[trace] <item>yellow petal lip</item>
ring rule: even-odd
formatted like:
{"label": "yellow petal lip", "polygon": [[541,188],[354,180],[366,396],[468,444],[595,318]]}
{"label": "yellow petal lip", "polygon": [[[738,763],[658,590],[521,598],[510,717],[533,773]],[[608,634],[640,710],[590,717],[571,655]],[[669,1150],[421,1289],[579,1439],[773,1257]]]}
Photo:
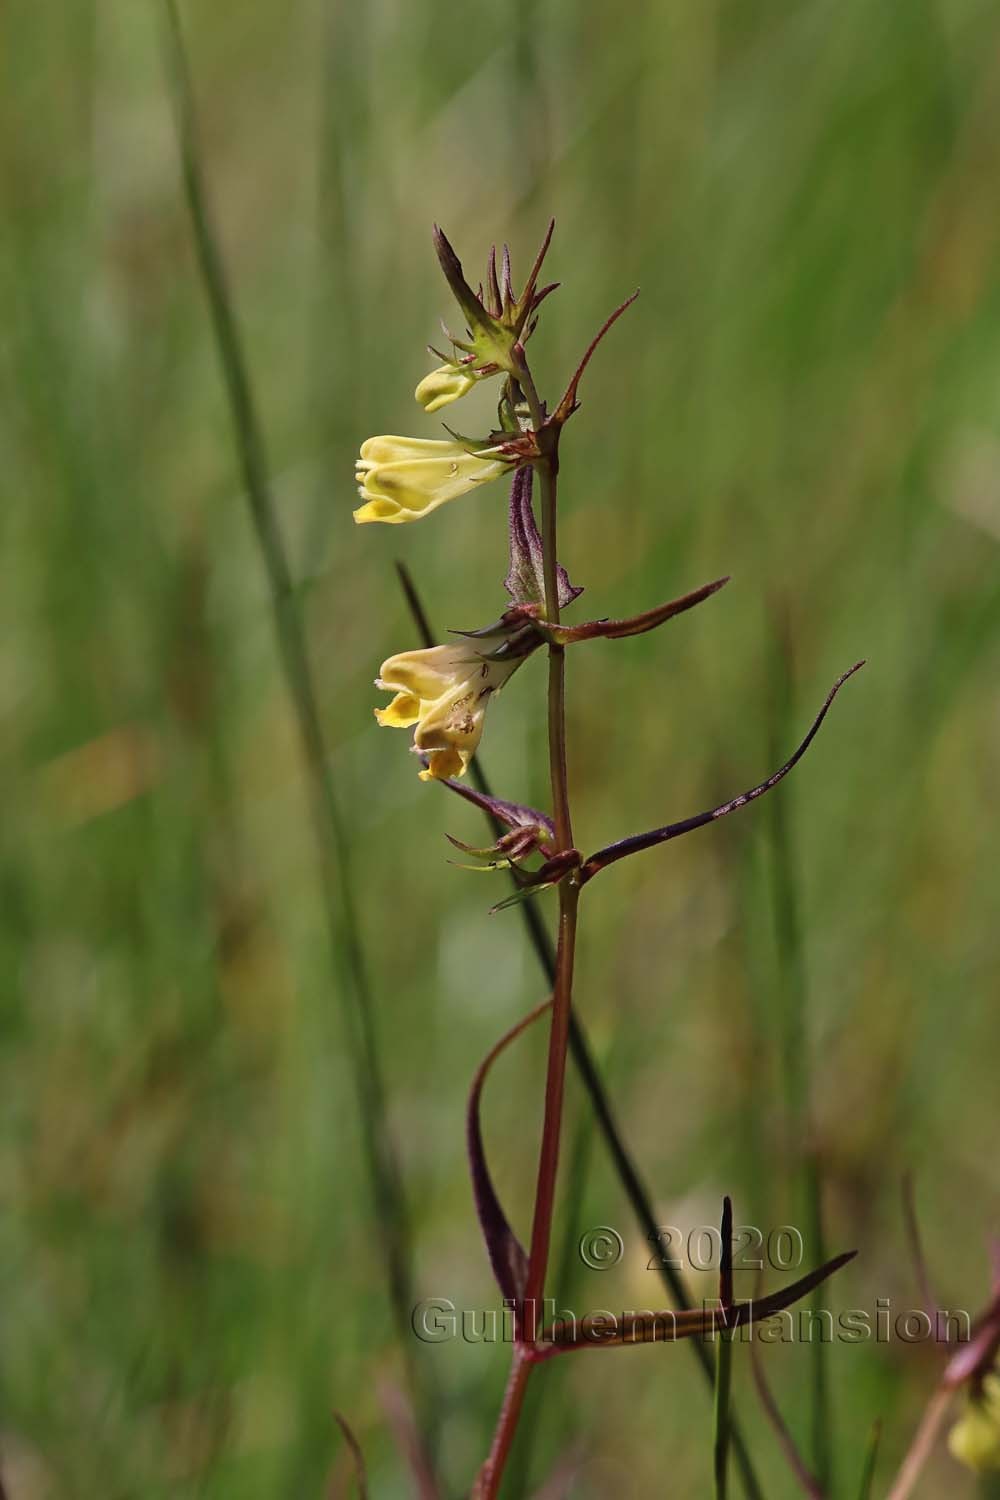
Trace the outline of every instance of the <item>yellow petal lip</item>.
{"label": "yellow petal lip", "polygon": [[376,707],[373,711],[376,719],[381,726],[407,728],[418,722],[420,715],[420,700],[411,694],[403,691],[397,693],[393,700],[383,710]]}
{"label": "yellow petal lip", "polygon": [[393,506],[390,501],[380,500],[373,500],[353,511],[352,515],[356,524],[364,524],[374,522],[381,522],[389,524],[399,524],[418,517],[412,514],[404,512],[397,506]]}
{"label": "yellow petal lip", "polygon": [[471,757],[470,753],[449,748],[447,749],[431,751],[427,757],[428,761],[427,767],[419,772],[419,778],[424,781],[459,778],[464,774]]}

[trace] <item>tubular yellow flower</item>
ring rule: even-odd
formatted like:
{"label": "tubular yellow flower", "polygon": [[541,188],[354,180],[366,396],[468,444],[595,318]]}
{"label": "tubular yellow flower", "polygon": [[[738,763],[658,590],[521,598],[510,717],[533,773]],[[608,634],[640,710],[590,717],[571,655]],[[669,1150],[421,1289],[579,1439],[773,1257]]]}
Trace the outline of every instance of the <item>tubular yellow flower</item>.
{"label": "tubular yellow flower", "polygon": [[379,436],[367,440],[362,446],[356,468],[360,496],[366,503],[353,513],[358,524],[377,521],[394,524],[417,520],[440,506],[499,476],[508,469],[510,461],[502,457],[498,448],[488,447],[472,452],[456,440],[430,440],[393,436]]}
{"label": "tubular yellow flower", "polygon": [[383,726],[406,728],[416,725],[412,749],[427,760],[427,768],[419,773],[424,780],[462,776],[481,739],[486,709],[492,695],[500,689],[538,642],[532,642],[494,660],[490,656],[511,639],[509,632],[501,630],[469,641],[395,654],[383,663],[375,685],[396,695],[385,709],[374,709],[376,719]]}
{"label": "tubular yellow flower", "polygon": [[431,372],[420,381],[414,392],[415,398],[427,414],[432,414],[468,393],[482,376],[470,367],[455,363],[446,363]]}
{"label": "tubular yellow flower", "polygon": [[1000,1470],[1000,1377],[990,1373],[983,1379],[981,1391],[969,1397],[964,1414],[949,1433],[948,1444],[952,1456],[968,1468],[980,1473]]}

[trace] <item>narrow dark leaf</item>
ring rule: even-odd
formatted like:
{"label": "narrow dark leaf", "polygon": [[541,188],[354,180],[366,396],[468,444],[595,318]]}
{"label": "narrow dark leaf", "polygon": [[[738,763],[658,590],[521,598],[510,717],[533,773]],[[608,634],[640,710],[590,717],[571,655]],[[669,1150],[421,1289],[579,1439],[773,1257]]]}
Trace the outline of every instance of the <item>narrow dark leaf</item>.
{"label": "narrow dark leaf", "polygon": [[789,1286],[760,1299],[734,1303],[727,1314],[719,1307],[694,1308],[682,1311],[630,1312],[616,1319],[614,1328],[605,1327],[601,1314],[587,1315],[572,1322],[559,1320],[543,1333],[544,1346],[535,1357],[542,1359],[581,1348],[602,1348],[653,1342],[677,1342],[686,1338],[713,1335],[725,1328],[733,1329],[765,1320],[795,1303],[853,1259],[857,1252],[852,1250],[835,1257]]}
{"label": "narrow dark leaf", "polygon": [[495,1191],[486,1160],[480,1121],[480,1106],[483,1087],[491,1067],[506,1047],[551,1006],[551,998],[543,1002],[506,1033],[487,1055],[476,1072],[468,1100],[466,1120],[468,1153],[476,1209],[494,1275],[503,1296],[516,1301],[522,1296],[527,1275],[527,1255],[511,1228]]}
{"label": "narrow dark leaf", "polygon": [[[731,1419],[731,1403],[733,1335],[729,1331],[719,1333],[716,1350],[714,1417],[713,1468],[716,1500],[727,1500]],[[719,1298],[723,1315],[726,1321],[733,1304],[733,1241],[731,1200],[727,1194],[724,1199],[721,1226],[721,1249]]]}
{"label": "narrow dark leaf", "polygon": [[832,1258],[798,1280],[788,1287],[747,1304],[739,1305],[750,1310],[738,1320],[741,1323],[763,1320],[795,1303],[829,1278],[856,1257],[857,1251],[851,1250]]}
{"label": "narrow dark leaf", "polygon": [[724,1199],[721,1223],[721,1253],[719,1287],[719,1300],[724,1309],[732,1305],[734,1297],[733,1258],[733,1213],[731,1199],[727,1194]]}
{"label": "narrow dark leaf", "polygon": [[777,771],[757,786],[714,808],[674,824],[623,839],[598,851],[584,862],[581,883],[620,859],[666,842],[717,820],[741,808],[772,789],[791,771],[808,749],[819,729],[835,697],[845,682],[866,663],[860,661],[841,676],[830,691],[823,706],[805,738],[790,759]]}
{"label": "narrow dark leaf", "polygon": [[685,612],[717,592],[730,581],[728,576],[712,582],[676,599],[635,616],[623,619],[605,619],[586,622],[575,626],[560,626],[551,631],[552,636],[562,644],[570,644],[594,638],[621,639],[647,632],[679,614]]}

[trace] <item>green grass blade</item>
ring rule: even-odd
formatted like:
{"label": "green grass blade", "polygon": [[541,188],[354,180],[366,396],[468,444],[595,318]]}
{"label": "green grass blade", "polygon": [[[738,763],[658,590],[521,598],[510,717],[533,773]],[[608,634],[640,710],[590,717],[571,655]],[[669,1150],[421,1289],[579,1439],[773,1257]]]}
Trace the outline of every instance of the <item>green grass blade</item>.
{"label": "green grass blade", "polygon": [[[794,848],[793,805],[789,799],[772,799],[770,806],[772,853],[772,894],[775,950],[780,999],[779,1050],[783,1061],[786,1141],[789,1162],[799,1162],[799,1196],[807,1235],[818,1261],[825,1260],[821,1168],[810,1145],[810,1069],[806,1023],[808,992],[803,925],[798,894]],[[809,1340],[809,1455],[811,1468],[822,1491],[829,1494],[832,1484],[832,1449],[827,1347],[823,1338]],[[791,718],[792,647],[789,629],[780,622],[773,668],[773,695],[777,710],[774,717],[776,728]],[[819,1286],[811,1299],[811,1309],[821,1324],[826,1292]]]}
{"label": "green grass blade", "polygon": [[876,1467],[882,1427],[880,1418],[873,1424],[866,1449],[858,1493],[858,1500],[870,1500]]}
{"label": "green grass blade", "polygon": [[731,1333],[721,1332],[717,1335],[715,1372],[713,1465],[714,1489],[715,1500],[726,1500],[728,1492],[728,1465],[732,1431],[731,1392],[733,1339]]}
{"label": "green grass blade", "polygon": [[397,1334],[405,1358],[422,1433],[427,1434],[431,1410],[425,1377],[418,1376],[410,1320],[414,1301],[409,1219],[399,1166],[386,1123],[385,1092],[369,982],[350,882],[348,842],[332,779],[315,688],[285,545],[277,520],[265,447],[224,265],[210,215],[202,171],[193,95],[176,0],[164,0],[168,57],[185,192],[224,382],[230,403],[235,442],[254,531],[268,579],[278,648],[297,727],[310,787],[332,961],[344,1003],[345,1020],[374,1207]]}

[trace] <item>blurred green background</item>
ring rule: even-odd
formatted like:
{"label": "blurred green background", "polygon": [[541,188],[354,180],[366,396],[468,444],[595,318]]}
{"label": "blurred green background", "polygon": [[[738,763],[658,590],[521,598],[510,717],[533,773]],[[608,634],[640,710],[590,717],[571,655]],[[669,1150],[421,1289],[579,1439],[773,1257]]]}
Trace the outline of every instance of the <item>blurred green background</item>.
{"label": "blurred green background", "polygon": [[[541,392],[552,399],[606,312],[639,284],[643,295],[593,364],[564,446],[562,558],[587,593],[575,617],[631,613],[728,572],[726,592],[650,637],[583,648],[570,659],[570,758],[578,840],[587,848],[710,805],[757,781],[793,748],[838,672],[867,656],[802,766],[777,794],[731,820],[604,874],[583,900],[578,1002],[661,1220],[687,1229],[714,1222],[728,1190],[740,1224],[804,1226],[806,1266],[822,1254],[802,1208],[803,1153],[819,1163],[827,1250],[861,1250],[830,1290],[831,1306],[920,1305],[901,1221],[899,1181],[911,1167],[941,1301],[976,1311],[988,1293],[987,1235],[998,1226],[996,800],[1000,746],[1000,14],[986,0],[645,0],[623,9],[588,0],[369,0],[366,4],[217,0],[183,7],[210,193],[241,319],[345,825],[389,1106],[413,1218],[416,1294],[487,1308],[496,1295],[472,1211],[462,1142],[464,1101],[472,1070],[495,1037],[545,991],[516,912],[486,915],[506,888],[449,866],[444,831],[480,843],[477,815],[417,779],[404,736],[376,729],[372,680],[383,656],[418,644],[394,579],[394,558],[409,563],[439,629],[485,624],[504,606],[505,494],[497,485],[408,528],[353,527],[353,455],[371,433],[437,434],[410,396],[450,307],[429,240],[437,220],[476,273],[492,239],[510,239],[522,275],[551,213],[559,223],[547,270],[561,281],[532,346]],[[2,17],[0,340],[3,588],[0,592],[2,1044],[0,1048],[0,1456],[10,1497],[274,1497],[346,1493],[351,1478],[332,1408],[353,1423],[378,1497],[413,1493],[398,1441],[406,1377],[388,1303],[356,1104],[339,967],[328,956],[306,787],[179,178],[160,9],[134,0],[9,1]],[[709,1493],[711,1405],[687,1349],[657,1347],[556,1362],[533,1382],[535,1433],[525,1494],[572,1453],[577,1496]],[[853,1495],[871,1420],[885,1417],[881,1493],[940,1367],[932,1348],[891,1342],[828,1351],[836,1494]],[[590,1272],[571,1254],[558,1295],[573,1309],[659,1305],[663,1296],[574,1080],[558,1238],[616,1225],[627,1253],[614,1271]],[[506,1372],[505,1350],[457,1341],[410,1350],[434,1400],[448,1493],[461,1494],[485,1450]],[[501,1191],[526,1234],[545,1042],[539,1029],[502,1060],[488,1090],[484,1122]],[[546,803],[542,661],[534,660],[491,710],[483,756],[501,795]],[[796,1494],[738,1356],[736,1399],[769,1498]],[[768,1372],[794,1432],[809,1444],[810,1350],[766,1350]],[[942,1453],[922,1493],[973,1493],[973,1483]]]}

